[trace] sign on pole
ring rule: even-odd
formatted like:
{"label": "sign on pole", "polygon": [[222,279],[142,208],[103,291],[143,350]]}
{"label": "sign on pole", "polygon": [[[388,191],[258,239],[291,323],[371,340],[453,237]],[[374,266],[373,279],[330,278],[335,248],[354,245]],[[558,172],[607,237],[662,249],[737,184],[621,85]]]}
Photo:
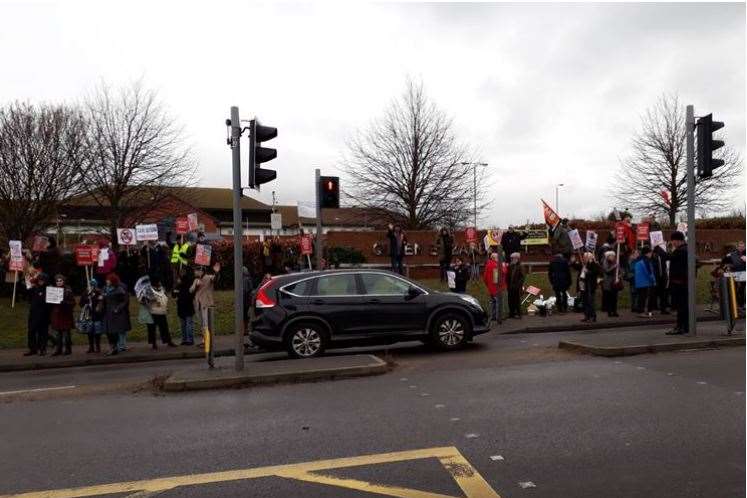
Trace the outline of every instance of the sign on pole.
{"label": "sign on pole", "polygon": [[10,253],[11,259],[23,259],[22,250],[22,245],[21,241],[17,240],[10,240],[9,243]]}
{"label": "sign on pole", "polygon": [[196,248],[195,259],[195,264],[202,266],[209,266],[210,264],[212,253],[212,246],[205,244],[197,244]]}
{"label": "sign on pole", "polygon": [[577,250],[585,246],[577,229],[573,229],[568,232],[568,235],[572,243],[574,250]]}
{"label": "sign on pole", "polygon": [[520,241],[520,245],[526,246],[533,245],[547,245],[549,242],[549,236],[547,228],[541,229],[533,229],[525,230],[526,237]]}
{"label": "sign on pole", "polygon": [[197,231],[199,227],[198,224],[198,220],[197,213],[192,213],[187,215],[188,227],[189,231]]}
{"label": "sign on pole", "polygon": [[271,229],[274,230],[281,230],[282,228],[282,217],[281,213],[271,213]]}
{"label": "sign on pole", "polygon": [[183,235],[188,233],[189,231],[189,223],[188,218],[184,217],[185,218],[177,218],[176,221],[176,227],[175,227],[177,236],[178,235]]}
{"label": "sign on pole", "polygon": [[158,241],[158,228],[156,224],[144,224],[142,225],[136,225],[136,240],[141,241]]}
{"label": "sign on pole", "polygon": [[307,234],[302,236],[300,242],[302,255],[311,255],[313,252],[313,245],[311,236]]}
{"label": "sign on pole", "polygon": [[649,236],[650,224],[647,222],[642,222],[637,225],[636,230],[636,235],[637,241],[645,241],[649,240]]}
{"label": "sign on pole", "polygon": [[25,264],[25,260],[22,258],[19,259],[15,258],[11,258],[9,262],[9,268],[8,266],[9,271],[21,272],[24,270]]}
{"label": "sign on pole", "polygon": [[74,248],[74,253],[75,257],[76,265],[81,266],[85,266],[92,265],[95,260],[93,257],[93,251],[91,246],[83,245],[79,245]]}
{"label": "sign on pole", "polygon": [[553,210],[545,201],[541,199],[543,207],[543,213],[546,224],[554,229],[560,221],[560,217],[558,213]]}
{"label": "sign on pole", "polygon": [[591,230],[586,230],[586,241],[585,246],[588,251],[593,252],[596,248],[598,236],[596,232]]}
{"label": "sign on pole", "polygon": [[46,289],[45,299],[46,303],[51,304],[59,304],[63,302],[64,296],[64,287],[47,286]]}
{"label": "sign on pole", "polygon": [[125,246],[136,245],[137,242],[136,231],[130,228],[117,228],[117,233],[118,243]]}
{"label": "sign on pole", "polygon": [[475,227],[467,227],[465,231],[465,238],[467,243],[469,244],[473,244],[477,242],[477,231]]}
{"label": "sign on pole", "polygon": [[653,231],[649,233],[651,245],[653,247],[659,246],[663,249],[666,249],[666,244],[664,240],[663,233],[662,231]]}
{"label": "sign on pole", "polygon": [[618,222],[615,224],[616,242],[623,244],[626,242],[625,237],[625,223],[623,222]]}

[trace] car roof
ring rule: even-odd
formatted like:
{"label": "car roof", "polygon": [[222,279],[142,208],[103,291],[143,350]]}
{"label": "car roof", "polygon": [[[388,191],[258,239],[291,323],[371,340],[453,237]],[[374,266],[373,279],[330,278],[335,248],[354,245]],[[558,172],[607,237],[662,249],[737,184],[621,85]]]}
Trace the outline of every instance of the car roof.
{"label": "car roof", "polygon": [[288,283],[296,280],[305,279],[312,277],[319,277],[329,275],[352,273],[375,273],[387,275],[391,275],[408,280],[408,278],[388,270],[377,269],[373,268],[345,268],[347,269],[318,270],[279,275],[273,277],[273,280],[279,283]]}

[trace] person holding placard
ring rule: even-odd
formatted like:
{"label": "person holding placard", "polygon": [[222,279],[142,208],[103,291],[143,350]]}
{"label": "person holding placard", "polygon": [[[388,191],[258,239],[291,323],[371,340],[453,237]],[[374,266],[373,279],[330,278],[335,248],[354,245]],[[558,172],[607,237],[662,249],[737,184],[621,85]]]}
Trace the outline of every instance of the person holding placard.
{"label": "person holding placard", "polygon": [[201,267],[195,268],[195,278],[190,288],[190,292],[194,293],[195,297],[195,303],[200,321],[200,330],[208,329],[212,334],[214,331],[214,284],[221,267],[217,261],[210,271],[206,271]]}
{"label": "person holding placard", "polygon": [[584,318],[581,322],[596,322],[595,300],[595,296],[598,280],[602,274],[602,270],[599,264],[595,261],[593,253],[589,252],[584,252],[582,258],[582,268],[579,277],[579,288],[583,296]]}
{"label": "person holding placard", "polygon": [[508,299],[509,313],[508,318],[516,318],[521,319],[521,296],[524,283],[524,274],[520,263],[521,255],[519,252],[515,252],[510,255],[510,263],[508,271]]}
{"label": "person holding placard", "polygon": [[163,287],[159,278],[155,277],[151,279],[151,287],[147,304],[149,312],[152,318],[151,323],[147,324],[148,341],[151,345],[153,350],[157,350],[156,331],[158,327],[160,338],[162,343],[171,347],[177,347],[172,341],[168,325],[167,315],[168,307],[168,297]]}
{"label": "person holding placard", "polygon": [[48,333],[50,317],[50,308],[46,301],[46,286],[48,282],[47,274],[41,273],[32,278],[28,293],[29,303],[28,322],[28,352],[24,353],[24,356],[31,356],[37,354],[43,357],[46,353],[46,347],[48,339]]}
{"label": "person holding placard", "polygon": [[98,258],[95,264],[96,268],[95,277],[100,286],[103,287],[106,279],[106,275],[116,270],[117,266],[117,255],[110,246],[109,242],[105,241],[100,241],[98,244],[99,247]]}
{"label": "person holding placard", "polygon": [[70,355],[72,351],[71,331],[74,325],[73,309],[75,305],[75,299],[71,288],[66,285],[66,280],[63,275],[59,274],[55,276],[55,287],[63,289],[61,301],[51,304],[50,324],[51,328],[56,332],[56,349],[52,356],[57,356],[63,354]]}
{"label": "person holding placard", "polygon": [[615,284],[619,274],[616,251],[608,250],[603,254],[602,265],[603,280],[602,283],[602,312],[606,311],[609,317],[619,317],[618,310],[618,288]]}
{"label": "person holding placard", "polygon": [[666,250],[657,244],[653,249],[652,262],[657,283],[655,288],[652,289],[652,309],[658,309],[662,315],[666,315],[670,314],[668,310],[669,306],[668,283],[668,262],[669,256]]}
{"label": "person holding placard", "polygon": [[101,335],[103,331],[104,303],[104,298],[100,287],[96,279],[92,279],[89,283],[89,290],[81,297],[79,302],[81,309],[80,317],[78,321],[78,329],[81,333],[85,333],[88,337],[89,347],[86,353],[99,353],[100,349]]}

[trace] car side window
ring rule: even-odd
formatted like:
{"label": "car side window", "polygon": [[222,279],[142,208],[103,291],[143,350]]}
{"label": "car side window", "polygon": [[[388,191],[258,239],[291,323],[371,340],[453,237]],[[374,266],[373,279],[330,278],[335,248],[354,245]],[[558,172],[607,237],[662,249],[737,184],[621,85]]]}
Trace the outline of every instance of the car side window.
{"label": "car side window", "polygon": [[361,274],[366,294],[373,295],[394,295],[401,296],[405,294],[410,287],[409,283],[400,279],[387,275],[371,273],[364,273]]}
{"label": "car side window", "polygon": [[313,279],[308,279],[284,287],[283,289],[287,292],[299,296],[306,296],[310,295],[312,287]]}
{"label": "car side window", "polygon": [[359,294],[356,283],[355,274],[342,274],[340,275],[334,275],[324,276],[317,279],[317,286],[315,295],[322,296],[338,296],[355,295]]}

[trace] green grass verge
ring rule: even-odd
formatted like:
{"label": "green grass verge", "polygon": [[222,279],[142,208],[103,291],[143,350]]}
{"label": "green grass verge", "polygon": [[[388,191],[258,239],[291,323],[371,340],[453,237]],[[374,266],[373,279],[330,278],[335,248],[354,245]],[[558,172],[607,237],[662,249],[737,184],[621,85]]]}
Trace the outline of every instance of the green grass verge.
{"label": "green grass verge", "polygon": [[[27,334],[27,319],[28,309],[25,301],[18,301],[12,310],[10,297],[2,297],[0,301],[0,349],[25,347]],[[220,335],[233,334],[233,291],[219,291],[215,293],[216,307],[216,332]],[[703,268],[698,272],[697,293],[698,302],[704,304],[710,301],[709,283],[710,279],[708,268]],[[133,322],[133,329],[128,336],[129,341],[145,341],[147,336],[145,326],[137,323],[137,304],[133,297],[130,309]],[[546,273],[535,272],[527,276],[526,283],[541,288],[545,297],[554,295],[549,285]],[[469,282],[468,292],[479,300],[485,309],[489,310],[489,299],[484,285],[480,282]],[[179,342],[181,335],[174,300],[169,302],[169,327],[175,342]],[[422,280],[423,284],[435,290],[447,290],[446,285],[435,279]],[[629,292],[627,288],[619,295],[619,308],[624,309],[629,308]],[[73,332],[74,344],[87,344],[87,338],[80,334]]]}

